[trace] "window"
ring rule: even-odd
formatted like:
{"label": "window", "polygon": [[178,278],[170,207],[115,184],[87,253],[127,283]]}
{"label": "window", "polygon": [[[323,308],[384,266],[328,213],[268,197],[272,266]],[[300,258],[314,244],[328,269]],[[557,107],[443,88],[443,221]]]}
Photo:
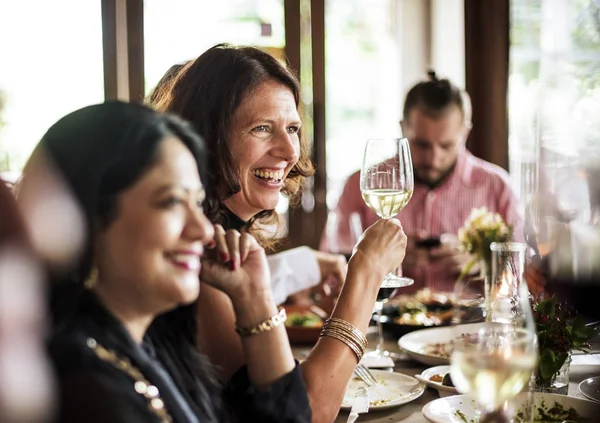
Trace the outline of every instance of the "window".
{"label": "window", "polygon": [[[509,103],[509,141],[511,165],[511,175],[517,190],[524,199],[537,187],[539,171],[552,176],[552,190],[560,190],[560,185],[576,176],[583,151],[600,148],[600,52],[600,2],[592,0],[511,0]],[[536,165],[541,157],[543,166],[550,166],[553,170],[547,172]]]}
{"label": "window", "polygon": [[[194,0],[144,0],[145,51],[145,91],[149,94],[167,70],[173,65],[194,59],[211,47],[220,43],[230,43],[236,45],[248,45],[260,48],[277,58],[285,62],[284,0],[228,0],[212,2],[205,2]],[[283,194],[276,210],[286,219],[289,204]],[[287,230],[284,225],[283,234]]]}
{"label": "window", "polygon": [[263,48],[276,57],[283,58],[285,42],[283,0],[232,0],[209,2],[193,0],[144,0],[146,94],[151,91],[163,75],[172,65],[196,58],[206,50],[216,44],[226,42],[234,44],[251,45]]}
{"label": "window", "polygon": [[33,149],[48,128],[65,114],[87,105],[102,102],[104,98],[101,7],[100,1],[56,0],[51,2],[36,2],[34,7],[28,2],[0,2],[0,56],[2,63],[0,67],[0,88],[4,93],[6,105],[1,117],[3,123],[0,129],[0,172],[11,178],[18,175]]}
{"label": "window", "polygon": [[391,0],[375,0],[367,2],[356,0],[327,0],[325,5],[326,49],[326,78],[327,142],[326,146],[328,186],[327,202],[329,208],[334,208],[346,178],[361,167],[365,143],[368,138],[379,137],[399,136],[402,101],[399,35],[397,6],[401,3]]}

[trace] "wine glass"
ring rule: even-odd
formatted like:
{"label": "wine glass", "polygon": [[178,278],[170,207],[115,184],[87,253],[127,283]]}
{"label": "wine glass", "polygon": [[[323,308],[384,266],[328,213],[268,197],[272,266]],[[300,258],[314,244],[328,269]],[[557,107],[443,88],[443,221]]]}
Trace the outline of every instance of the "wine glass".
{"label": "wine glass", "polygon": [[[388,138],[384,139],[369,139],[366,144],[360,180],[361,195],[367,206],[383,219],[392,218],[405,207],[412,195],[414,187],[413,169],[409,146],[407,138]],[[370,356],[391,356],[392,354],[384,350],[381,318],[383,305],[389,298],[395,294],[398,288],[411,285],[415,282],[409,278],[398,276],[398,269],[386,275],[379,290],[376,303],[378,340],[378,344],[374,352],[369,353]]]}
{"label": "wine glass", "polygon": [[510,421],[511,416],[507,414],[509,407],[508,401],[518,396],[528,385],[538,360],[535,334],[523,328],[519,328],[507,323],[491,322],[486,322],[476,329],[463,327],[461,337],[454,339],[450,373],[453,383],[459,392],[466,393],[475,400],[481,413],[479,423],[498,421]]}
{"label": "wine glass", "polygon": [[[459,392],[469,395],[477,403],[480,414],[479,422],[510,422],[515,417],[516,405],[523,414],[521,418],[527,421],[532,415],[533,398],[530,394],[530,385],[538,360],[537,336],[526,283],[522,280],[526,245],[519,243],[493,243],[491,247],[492,253],[492,279],[489,287],[485,288],[479,280],[467,279],[459,281],[455,286],[455,303],[453,325],[453,338],[450,373],[453,383]],[[473,323],[478,317],[481,322]],[[511,401],[518,396],[519,401]]]}

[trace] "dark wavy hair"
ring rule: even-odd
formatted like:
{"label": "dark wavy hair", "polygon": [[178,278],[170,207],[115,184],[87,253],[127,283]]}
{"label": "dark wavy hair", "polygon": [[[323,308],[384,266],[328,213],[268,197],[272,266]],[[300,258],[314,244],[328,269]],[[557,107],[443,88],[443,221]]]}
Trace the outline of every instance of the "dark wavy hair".
{"label": "dark wavy hair", "polygon": [[[151,167],[156,159],[161,142],[171,136],[175,136],[185,144],[196,160],[201,177],[205,176],[205,154],[202,140],[189,125],[177,117],[159,113],[143,106],[118,102],[110,102],[84,108],[67,115],[51,127],[43,137],[34,154],[40,153],[65,181],[84,215],[87,227],[87,237],[84,250],[71,277],[53,282],[49,289],[51,310],[54,330],[59,330],[73,314],[84,292],[84,282],[91,271],[94,240],[97,231],[109,226],[119,214],[117,205],[119,196],[138,181]],[[160,356],[165,358],[174,378],[182,382],[183,387],[194,401],[192,405],[196,410],[205,410],[208,403],[212,403],[216,410],[222,410],[221,386],[208,359],[199,353],[196,340],[196,304],[179,307],[156,318],[149,328],[147,334]],[[202,386],[208,387],[209,399]],[[24,178],[28,178],[26,166]]]}
{"label": "dark wavy hair", "polygon": [[[297,108],[300,106],[300,88],[298,80],[294,74],[270,55],[254,47],[238,47],[225,44],[219,44],[209,49],[195,60],[188,63],[178,70],[176,74],[163,79],[163,83],[156,87],[148,104],[157,110],[176,114],[191,122],[206,143],[208,151],[208,181],[210,187],[207,193],[209,200],[205,202],[205,213],[215,223],[222,223],[223,200],[240,191],[238,168],[231,152],[228,140],[229,131],[235,111],[259,85],[267,81],[277,81],[292,90]],[[289,173],[285,181],[282,191],[289,199],[291,205],[298,205],[305,177],[311,176],[315,171],[310,157],[308,142],[301,131],[299,160]],[[265,210],[255,216],[252,220],[265,225],[277,224],[279,220],[275,210]],[[262,245],[266,247],[271,246],[269,241],[256,226],[252,231]]]}

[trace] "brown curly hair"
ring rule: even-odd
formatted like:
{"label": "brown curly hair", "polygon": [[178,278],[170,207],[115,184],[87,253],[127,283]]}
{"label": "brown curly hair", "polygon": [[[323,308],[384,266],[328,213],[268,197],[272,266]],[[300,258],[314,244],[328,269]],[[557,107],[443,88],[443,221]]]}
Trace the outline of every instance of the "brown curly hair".
{"label": "brown curly hair", "polygon": [[[174,113],[190,121],[196,130],[204,139],[208,153],[208,189],[204,213],[215,223],[223,223],[223,201],[241,190],[238,169],[228,142],[229,129],[235,113],[241,104],[258,86],[267,81],[275,81],[289,88],[294,96],[296,107],[300,110],[300,88],[298,80],[294,74],[270,55],[254,47],[238,47],[227,44],[219,44],[208,50],[196,59],[182,65],[174,73],[172,67],[155,89],[147,102],[150,106],[159,111]],[[314,174],[314,167],[309,155],[309,143],[300,131],[300,152],[298,161],[285,179],[282,193],[288,197],[291,206],[299,204],[305,178]],[[253,217],[251,230],[263,247],[272,247],[276,240],[263,229],[269,226],[279,227],[279,217],[274,210],[264,210]]]}

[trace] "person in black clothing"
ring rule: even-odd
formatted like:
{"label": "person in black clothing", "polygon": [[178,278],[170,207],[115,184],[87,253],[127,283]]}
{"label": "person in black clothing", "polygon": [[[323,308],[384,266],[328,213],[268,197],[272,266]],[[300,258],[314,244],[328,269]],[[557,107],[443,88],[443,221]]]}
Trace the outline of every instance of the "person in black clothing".
{"label": "person in black clothing", "polygon": [[[52,326],[48,349],[58,378],[60,400],[55,421],[67,423],[206,422],[254,421],[267,422],[306,422],[312,419],[305,386],[292,355],[283,324],[284,317],[272,302],[265,252],[251,235],[211,224],[202,211],[206,186],[205,150],[202,141],[189,125],[174,116],[160,114],[144,106],[115,102],[81,108],[58,121],[46,132],[24,171],[23,190],[31,182],[27,177],[40,162],[53,167],[69,188],[86,221],[88,237],[70,277],[52,281],[49,291]],[[202,281],[225,293],[234,303],[237,327],[248,364],[224,384],[198,349],[196,341],[197,308],[194,304],[200,291],[199,274]]]}
{"label": "person in black clothing", "polygon": [[[268,247],[276,241],[269,229],[279,219],[275,210],[281,194],[286,195],[291,204],[298,203],[305,178],[313,173],[309,143],[303,134],[300,112],[300,86],[292,72],[267,53],[252,47],[216,45],[169,77],[167,82],[155,90],[149,104],[157,110],[176,114],[190,122],[207,143],[210,185],[209,200],[205,205],[205,212],[212,221],[227,227],[247,230],[256,235],[261,245]],[[317,343],[301,366],[311,405],[313,422],[332,422],[338,413],[350,378],[366,347],[366,332],[380,286],[385,274],[402,264],[406,247],[406,237],[399,222],[395,220],[379,220],[367,230],[354,249],[336,305]],[[217,365],[223,378],[229,377],[248,361],[239,338],[233,330],[235,311],[230,298],[218,290],[208,287],[201,292],[198,304],[200,317],[198,342],[213,364]],[[292,279],[308,265],[308,260],[296,262],[297,266],[289,266],[282,279]]]}

